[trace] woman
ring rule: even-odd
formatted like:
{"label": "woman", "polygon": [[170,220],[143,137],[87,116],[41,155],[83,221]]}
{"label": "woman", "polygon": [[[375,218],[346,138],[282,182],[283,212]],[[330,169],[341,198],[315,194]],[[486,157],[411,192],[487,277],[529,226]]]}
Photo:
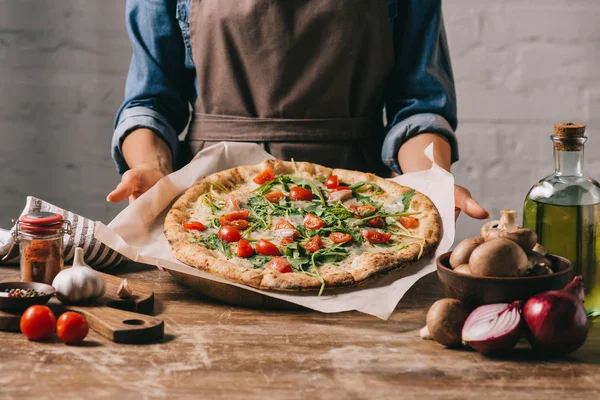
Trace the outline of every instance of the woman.
{"label": "woman", "polygon": [[[393,171],[400,173],[427,169],[431,164],[422,152],[431,142],[435,143],[435,161],[447,170],[458,157],[456,138],[456,103],[453,80],[443,24],[440,1],[360,0],[347,1],[331,0],[127,0],[127,27],[134,51],[126,87],[126,99],[118,114],[113,140],[113,156],[123,177],[116,189],[108,195],[108,201],[134,200],[203,147],[223,140],[258,142],[277,158],[316,162],[324,165],[372,172],[384,176]],[[456,209],[476,218],[486,218],[488,214],[463,187],[455,186]],[[190,120],[190,104],[193,110],[186,140],[191,153],[182,150],[178,137]],[[389,122],[383,127],[383,108]]]}

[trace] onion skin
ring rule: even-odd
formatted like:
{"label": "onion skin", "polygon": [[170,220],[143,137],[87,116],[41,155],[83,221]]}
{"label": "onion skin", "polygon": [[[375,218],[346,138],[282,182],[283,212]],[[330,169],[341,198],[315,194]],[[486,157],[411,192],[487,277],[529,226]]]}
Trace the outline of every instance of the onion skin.
{"label": "onion skin", "polygon": [[[498,354],[510,350],[515,347],[519,340],[522,326],[520,311],[520,302],[518,301],[508,304],[494,304],[481,306],[474,310],[467,319],[463,327],[462,336],[464,342],[478,352],[485,355],[489,355]],[[486,322],[491,320],[500,321],[504,321],[504,325],[500,328],[496,325],[495,329],[487,325],[491,330],[486,333],[482,333],[481,329],[486,326]]]}
{"label": "onion skin", "polygon": [[583,281],[581,276],[576,276],[573,281],[562,290],[545,292],[537,295],[528,300],[523,309],[523,316],[527,329],[527,336],[534,350],[548,356],[563,356],[576,350],[583,345],[587,337],[589,327],[586,312],[583,305]]}

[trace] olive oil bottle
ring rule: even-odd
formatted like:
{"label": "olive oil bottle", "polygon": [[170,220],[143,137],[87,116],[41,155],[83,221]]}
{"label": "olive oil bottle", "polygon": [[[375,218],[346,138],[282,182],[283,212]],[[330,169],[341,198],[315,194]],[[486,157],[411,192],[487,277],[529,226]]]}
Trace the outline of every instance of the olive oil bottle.
{"label": "olive oil bottle", "polygon": [[594,180],[585,177],[583,173],[583,152],[585,140],[585,125],[574,123],[554,124],[553,144],[554,148],[555,173],[543,179],[531,188],[524,202],[523,226],[534,230],[538,235],[538,240],[550,253],[562,256],[570,260],[574,266],[574,275],[583,275],[585,287],[585,307],[590,315],[600,316],[600,184]]}

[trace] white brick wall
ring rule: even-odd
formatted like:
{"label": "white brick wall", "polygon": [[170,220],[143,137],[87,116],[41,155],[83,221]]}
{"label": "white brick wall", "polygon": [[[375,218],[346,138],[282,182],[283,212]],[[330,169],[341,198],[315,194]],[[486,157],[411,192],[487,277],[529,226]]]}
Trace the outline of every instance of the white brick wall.
{"label": "white brick wall", "polygon": [[[587,123],[590,141],[587,147],[586,170],[594,177],[600,165],[600,0],[445,0],[444,10],[459,99],[459,135],[461,159],[453,168],[458,182],[470,188],[474,195],[495,214],[503,207],[520,207],[527,190],[537,179],[552,172],[552,152],[549,137],[553,123],[562,120],[575,120]],[[19,213],[25,195],[33,194],[97,219],[108,222],[122,207],[104,203],[105,196],[118,179],[110,159],[109,148],[113,117],[122,99],[123,87],[131,49],[124,31],[124,0],[0,0],[0,204],[0,226],[8,226],[8,219]],[[458,238],[477,233],[479,223],[460,217]]]}

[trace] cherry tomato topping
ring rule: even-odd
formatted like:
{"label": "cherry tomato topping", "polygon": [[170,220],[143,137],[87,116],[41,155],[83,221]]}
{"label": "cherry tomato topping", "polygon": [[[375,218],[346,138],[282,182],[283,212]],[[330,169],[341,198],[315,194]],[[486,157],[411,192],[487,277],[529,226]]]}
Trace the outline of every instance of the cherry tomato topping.
{"label": "cherry tomato topping", "polygon": [[241,235],[239,231],[236,227],[229,225],[225,225],[220,228],[218,232],[218,237],[222,240],[229,242],[236,242],[240,240],[241,236]]}
{"label": "cherry tomato topping", "polygon": [[339,244],[348,242],[352,240],[352,235],[340,232],[334,232],[330,234],[329,239],[333,241],[334,243]]}
{"label": "cherry tomato topping", "polygon": [[41,305],[35,305],[28,308],[22,315],[20,321],[20,328],[22,333],[30,340],[37,341],[47,339],[54,335],[56,328],[56,319],[53,313],[48,307]]}
{"label": "cherry tomato topping", "polygon": [[226,220],[230,221],[239,220],[243,220],[247,219],[251,211],[247,210],[243,210],[245,211],[238,211],[226,214],[223,216]]}
{"label": "cherry tomato topping", "polygon": [[253,180],[254,183],[261,185],[265,183],[273,180],[276,176],[274,170],[269,166],[268,166],[256,176]]}
{"label": "cherry tomato topping", "polygon": [[385,226],[385,222],[383,218],[379,217],[377,217],[368,221],[367,224],[368,226],[376,228],[382,228]]}
{"label": "cherry tomato topping", "polygon": [[277,256],[281,254],[279,250],[276,245],[266,240],[262,239],[260,239],[257,244],[256,246],[256,250],[258,254],[265,255],[272,255]]}
{"label": "cherry tomato topping", "polygon": [[323,247],[322,241],[319,235],[316,235],[310,239],[304,246],[307,251],[313,253],[319,250]]}
{"label": "cherry tomato topping", "polygon": [[183,225],[185,229],[192,230],[204,231],[206,228],[206,226],[200,222],[196,221],[190,221],[192,222],[184,223]]}
{"label": "cherry tomato topping", "polygon": [[358,218],[362,218],[367,217],[372,215],[376,212],[378,208],[374,206],[368,205],[351,205],[350,209],[355,212],[355,216]]}
{"label": "cherry tomato topping", "polygon": [[249,257],[253,255],[254,254],[254,250],[248,241],[244,240],[245,239],[240,239],[238,243],[237,252],[237,256],[240,257]]}
{"label": "cherry tomato topping", "polygon": [[240,210],[240,206],[239,202],[235,196],[230,194],[226,199],[225,203],[225,207],[229,210],[234,211]]}
{"label": "cherry tomato topping", "polygon": [[380,244],[387,243],[390,239],[392,235],[389,233],[381,232],[373,230],[362,230],[361,235],[370,243],[376,244]]}
{"label": "cherry tomato topping", "polygon": [[283,246],[287,245],[288,244],[292,243],[295,241],[290,237],[285,237],[287,238],[284,238],[280,241],[280,245]]}
{"label": "cherry tomato topping", "polygon": [[228,224],[238,229],[238,230],[242,230],[246,229],[249,225],[249,222],[245,220],[235,220],[228,223]]}
{"label": "cherry tomato topping", "polygon": [[271,260],[265,265],[265,268],[276,270],[282,273],[291,273],[292,269],[290,263],[283,257],[276,257]]}
{"label": "cherry tomato topping", "polygon": [[325,222],[315,215],[313,214],[307,214],[304,219],[303,224],[306,229],[312,230],[316,230],[322,228],[325,224]]}
{"label": "cherry tomato topping", "polygon": [[408,229],[415,228],[418,226],[418,219],[414,217],[410,216],[399,216],[398,219],[402,226],[403,226]]}
{"label": "cherry tomato topping", "polygon": [[282,218],[280,218],[275,225],[275,229],[276,233],[279,237],[290,238],[295,238],[299,236],[299,233],[293,224],[286,220]]}
{"label": "cherry tomato topping", "polygon": [[325,180],[325,186],[329,189],[334,189],[338,187],[339,185],[339,181],[338,176],[334,175],[331,176]]}
{"label": "cherry tomato topping", "polygon": [[330,189],[333,191],[343,191],[345,190],[352,191],[349,187],[345,186],[338,186]]}
{"label": "cherry tomato topping", "polygon": [[294,200],[303,200],[307,201],[311,200],[315,197],[314,196],[311,190],[297,186],[294,186],[290,191],[290,198]]}
{"label": "cherry tomato topping", "polygon": [[65,312],[57,319],[57,335],[61,341],[67,344],[73,344],[81,342],[87,335],[89,331],[89,326],[87,320],[81,314],[74,312]]}
{"label": "cherry tomato topping", "polygon": [[268,201],[274,204],[278,204],[281,200],[285,198],[285,194],[281,191],[272,191],[274,192],[267,193],[265,196]]}

